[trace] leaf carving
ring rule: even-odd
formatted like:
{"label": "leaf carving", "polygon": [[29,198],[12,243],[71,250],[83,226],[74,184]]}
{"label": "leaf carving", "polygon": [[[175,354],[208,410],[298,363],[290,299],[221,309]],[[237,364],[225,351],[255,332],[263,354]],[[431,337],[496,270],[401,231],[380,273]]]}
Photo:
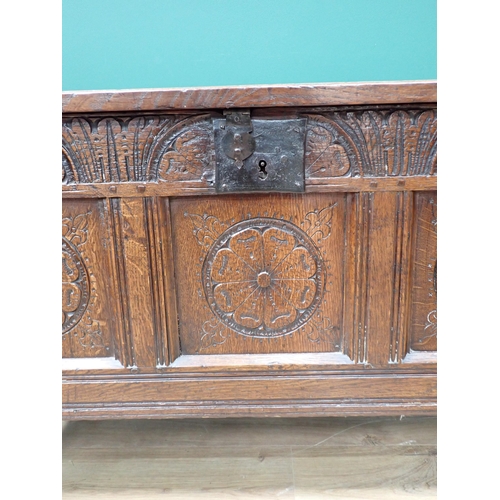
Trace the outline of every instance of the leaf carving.
{"label": "leaf carving", "polygon": [[196,352],[198,352],[202,350],[211,348],[224,343],[227,339],[226,328],[217,318],[213,318],[204,322],[202,328],[203,334],[200,340],[200,345]]}
{"label": "leaf carving", "polygon": [[88,222],[87,217],[90,213],[89,211],[88,213],[76,215],[75,217],[67,217],[62,219],[62,236],[75,245],[78,246],[86,242],[87,238],[88,230]]}
{"label": "leaf carving", "polygon": [[327,342],[334,344],[334,335],[335,331],[340,330],[338,326],[332,324],[330,318],[325,317],[320,313],[314,317],[302,328],[302,332],[306,334],[308,339],[312,342],[316,343]]}
{"label": "leaf carving", "polygon": [[320,210],[317,209],[306,214],[305,219],[303,224],[303,228],[308,235],[315,241],[318,243],[330,237],[333,212],[336,203],[331,205]]}
{"label": "leaf carving", "polygon": [[184,217],[190,217],[193,227],[193,232],[198,242],[202,247],[209,248],[228,226],[220,221],[217,217],[205,214],[201,215],[185,213]]}
{"label": "leaf carving", "polygon": [[81,327],[75,332],[75,336],[77,336],[78,340],[82,347],[89,347],[93,349],[101,347],[105,347],[103,343],[102,333],[99,322],[92,319],[88,313],[86,315],[86,320],[83,327]]}

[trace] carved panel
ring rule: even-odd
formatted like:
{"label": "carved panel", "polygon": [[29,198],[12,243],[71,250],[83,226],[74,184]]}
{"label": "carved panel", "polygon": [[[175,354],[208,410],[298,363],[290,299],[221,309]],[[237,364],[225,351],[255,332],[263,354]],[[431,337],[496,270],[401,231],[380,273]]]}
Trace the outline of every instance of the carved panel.
{"label": "carved panel", "polygon": [[[80,321],[89,303],[90,288],[88,272],[81,256],[78,251],[64,236],[62,239],[62,333],[65,334]],[[81,215],[78,217],[85,217]]]}
{"label": "carved panel", "polygon": [[[214,144],[211,115],[202,114],[194,116],[170,115],[71,117],[64,117],[62,131],[62,180],[65,185],[84,183],[173,182],[193,182],[200,186],[213,187],[215,173]],[[301,115],[308,118],[305,157],[306,178],[326,181],[330,178],[341,177],[427,176],[436,174],[437,117],[435,109],[398,110],[367,110],[312,113]]]}
{"label": "carved panel", "polygon": [[306,171],[309,178],[336,177],[345,175],[356,176],[393,176],[432,175],[436,174],[437,126],[437,115],[435,110],[408,110],[374,111],[370,110],[329,113],[322,116],[309,115],[306,161]]}
{"label": "carved panel", "polygon": [[351,176],[359,176],[361,169],[361,159],[352,140],[336,122],[320,115],[307,115],[308,119],[306,142],[305,167],[306,177],[311,178],[323,178],[344,176],[348,174]]}
{"label": "carved panel", "polygon": [[164,132],[162,137],[157,137],[155,145],[150,156],[147,160],[147,167],[148,171],[147,180],[154,181],[200,181],[211,185],[214,181],[213,132],[211,120],[208,115],[202,115],[180,121]]}
{"label": "carved panel", "polygon": [[271,218],[253,218],[233,225],[220,236],[208,252],[202,269],[203,285],[208,303],[216,316],[235,332],[253,337],[276,337],[292,332],[307,322],[322,299],[325,277],[324,263],[318,250],[307,234],[290,222]]}
{"label": "carved panel", "polygon": [[410,328],[410,349],[415,350],[437,350],[437,217],[437,198],[435,192],[415,193],[415,222],[416,220],[412,298],[412,306]]}
{"label": "carved panel", "polygon": [[169,181],[205,181],[204,176],[205,171],[214,172],[211,157],[212,144],[211,125],[210,119],[205,115],[187,118],[182,116],[164,115],[160,116],[108,117],[66,117],[63,122],[62,135],[63,161],[62,159],[63,184],[83,183]]}
{"label": "carved panel", "polygon": [[[182,353],[202,353],[338,352],[342,349],[341,328],[344,275],[343,260],[345,228],[344,213],[345,195],[318,195],[305,198],[281,195],[277,211],[261,211],[262,206],[272,207],[273,196],[248,196],[242,204],[231,203],[231,197],[225,196],[224,201],[216,200],[190,201],[181,199],[172,201],[176,258],[176,281],[183,284],[183,290],[178,290]],[[183,264],[196,255],[197,265],[191,268]],[[194,306],[199,313],[195,318],[190,312]],[[243,205],[248,211],[240,213]],[[317,209],[314,203],[321,203]]]}
{"label": "carved panel", "polygon": [[110,242],[106,222],[107,213],[103,201],[74,200],[71,205],[63,204],[62,235],[62,327],[63,357],[88,357],[111,356],[114,352],[111,331],[116,320],[111,310],[110,293],[113,288],[109,257]]}

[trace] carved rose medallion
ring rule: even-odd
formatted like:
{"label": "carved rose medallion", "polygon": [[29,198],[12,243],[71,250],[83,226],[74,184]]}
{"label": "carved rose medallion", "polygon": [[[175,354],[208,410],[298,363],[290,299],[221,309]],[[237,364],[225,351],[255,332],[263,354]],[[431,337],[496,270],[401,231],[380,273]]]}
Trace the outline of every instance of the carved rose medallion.
{"label": "carved rose medallion", "polygon": [[74,327],[81,319],[88,305],[89,299],[89,280],[87,271],[80,255],[73,245],[63,237],[62,240],[62,333],[64,334]]}
{"label": "carved rose medallion", "polygon": [[323,296],[325,279],[325,267],[319,251],[308,235],[298,227],[288,221],[270,218],[253,218],[233,225],[219,236],[209,250],[203,265],[202,275],[205,294],[211,309],[223,324],[239,334],[254,337],[278,337],[293,332],[305,324],[319,305]]}

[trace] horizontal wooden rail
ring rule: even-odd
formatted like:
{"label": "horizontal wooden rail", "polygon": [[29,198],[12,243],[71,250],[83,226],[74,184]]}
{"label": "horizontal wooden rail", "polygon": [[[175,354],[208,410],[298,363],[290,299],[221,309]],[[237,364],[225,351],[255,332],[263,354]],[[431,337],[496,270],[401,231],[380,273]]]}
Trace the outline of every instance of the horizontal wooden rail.
{"label": "horizontal wooden rail", "polygon": [[264,107],[362,105],[366,104],[377,105],[385,104],[426,103],[437,102],[437,85],[435,81],[403,81],[399,82],[373,82],[285,85],[216,87],[194,88],[87,91],[63,92],[62,97],[62,113],[116,112],[127,111],[141,111],[230,108],[247,107],[251,108]]}

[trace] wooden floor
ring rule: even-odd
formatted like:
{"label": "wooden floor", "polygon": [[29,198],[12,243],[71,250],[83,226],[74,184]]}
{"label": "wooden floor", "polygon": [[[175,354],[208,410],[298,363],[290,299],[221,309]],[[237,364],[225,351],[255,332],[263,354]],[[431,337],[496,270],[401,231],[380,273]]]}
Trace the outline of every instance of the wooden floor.
{"label": "wooden floor", "polygon": [[337,499],[362,500],[425,499],[436,498],[436,418],[302,418],[298,419],[207,419],[63,422],[63,499],[180,499],[184,500],[209,499]]}

